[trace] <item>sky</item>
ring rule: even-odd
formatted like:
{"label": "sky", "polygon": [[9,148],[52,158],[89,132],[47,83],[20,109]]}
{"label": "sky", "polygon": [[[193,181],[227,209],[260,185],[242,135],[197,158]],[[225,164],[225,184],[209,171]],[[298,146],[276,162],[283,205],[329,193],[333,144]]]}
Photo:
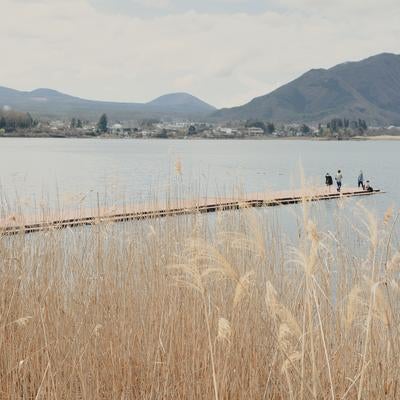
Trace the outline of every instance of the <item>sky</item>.
{"label": "sky", "polygon": [[341,62],[358,60],[383,52],[400,53],[400,1],[394,0],[267,0],[0,0],[1,19],[0,30],[0,85],[21,90],[29,90],[46,87],[84,98],[114,101],[147,102],[163,94],[174,92],[188,92],[220,108],[244,104],[257,96],[263,95],[286,83],[312,68],[328,68]]}

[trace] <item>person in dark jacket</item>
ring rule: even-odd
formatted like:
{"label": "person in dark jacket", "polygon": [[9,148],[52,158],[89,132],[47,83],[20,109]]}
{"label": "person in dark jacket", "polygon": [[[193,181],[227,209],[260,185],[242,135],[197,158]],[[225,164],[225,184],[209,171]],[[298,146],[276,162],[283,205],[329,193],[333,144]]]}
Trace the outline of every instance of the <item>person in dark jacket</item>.
{"label": "person in dark jacket", "polygon": [[362,187],[363,189],[364,190],[365,190],[364,179],[363,171],[361,169],[360,172],[358,176],[358,188]]}
{"label": "person in dark jacket", "polygon": [[333,180],[332,176],[328,173],[326,173],[325,178],[325,183],[329,190],[330,192],[330,189],[333,184]]}

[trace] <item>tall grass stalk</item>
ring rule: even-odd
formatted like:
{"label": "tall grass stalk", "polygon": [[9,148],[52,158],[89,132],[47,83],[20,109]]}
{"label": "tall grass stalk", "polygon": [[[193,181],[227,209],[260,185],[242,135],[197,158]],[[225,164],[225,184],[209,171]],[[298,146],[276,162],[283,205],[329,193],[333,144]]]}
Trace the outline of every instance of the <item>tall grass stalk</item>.
{"label": "tall grass stalk", "polygon": [[0,398],[9,399],[352,399],[399,399],[400,260],[397,237],[397,217],[393,210],[380,217],[360,208],[360,222],[347,221],[345,215],[351,205],[344,202],[334,212],[338,222],[325,231],[314,217],[323,211],[317,203],[294,209],[302,215],[297,234],[288,239],[272,210],[249,209],[206,215],[194,215],[120,224],[98,224],[94,227],[0,238]]}

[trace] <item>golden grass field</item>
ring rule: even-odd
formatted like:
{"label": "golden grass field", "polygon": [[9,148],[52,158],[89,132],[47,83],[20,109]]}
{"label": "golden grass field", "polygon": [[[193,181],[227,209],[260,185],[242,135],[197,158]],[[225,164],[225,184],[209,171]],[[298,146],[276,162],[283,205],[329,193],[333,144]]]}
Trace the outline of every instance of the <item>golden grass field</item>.
{"label": "golden grass field", "polygon": [[263,210],[245,209],[208,216],[188,216],[122,224],[100,224],[90,228],[0,238],[1,265],[0,272],[0,399],[335,399],[400,399],[400,339],[400,256],[395,226],[398,217],[391,209],[383,216],[375,216],[362,209],[357,225],[341,217],[339,206],[334,230],[320,231],[306,205],[297,217],[296,240],[288,240],[276,217],[270,217]]}

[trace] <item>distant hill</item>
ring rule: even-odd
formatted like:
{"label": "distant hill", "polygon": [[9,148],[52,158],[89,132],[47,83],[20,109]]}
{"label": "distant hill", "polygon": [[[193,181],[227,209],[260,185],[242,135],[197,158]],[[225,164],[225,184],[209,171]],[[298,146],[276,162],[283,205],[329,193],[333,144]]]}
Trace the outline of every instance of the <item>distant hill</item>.
{"label": "distant hill", "polygon": [[54,90],[41,88],[29,92],[19,91],[3,87],[0,87],[0,108],[9,107],[18,111],[30,112],[34,117],[49,118],[70,118],[75,117],[85,119],[96,120],[103,111],[112,119],[121,120],[128,120],[140,118],[174,118],[181,119],[202,118],[216,110],[214,107],[191,95],[186,93],[175,93],[162,96],[148,103],[123,103],[88,100],[64,94]]}
{"label": "distant hill", "polygon": [[329,69],[314,69],[309,71],[295,80],[275,90],[269,94],[256,98],[242,106],[219,110],[213,114],[213,118],[220,120],[234,120],[257,119],[288,123],[293,122],[320,122],[336,117],[356,119],[360,118],[377,125],[392,124],[400,125],[400,55],[385,53],[357,62],[348,62]]}
{"label": "distant hill", "polygon": [[164,110],[168,110],[174,113],[178,112],[189,113],[200,113],[209,114],[216,110],[216,109],[203,101],[190,94],[186,93],[174,93],[165,95],[164,95],[148,103],[147,102],[147,106],[158,108],[162,108]]}

